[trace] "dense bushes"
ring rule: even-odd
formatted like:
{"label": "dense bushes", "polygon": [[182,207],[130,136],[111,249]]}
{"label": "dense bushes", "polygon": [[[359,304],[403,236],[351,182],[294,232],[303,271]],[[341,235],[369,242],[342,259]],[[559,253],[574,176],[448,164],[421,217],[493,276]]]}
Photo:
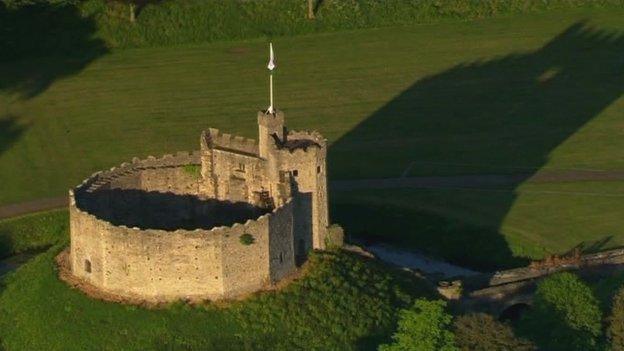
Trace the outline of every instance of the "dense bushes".
{"label": "dense bushes", "polygon": [[607,337],[612,350],[616,351],[619,350],[624,350],[624,287],[618,291],[613,300],[612,309],[608,322]]}
{"label": "dense bushes", "polygon": [[[89,0],[83,6],[86,12],[97,16],[101,36],[113,46],[120,47],[155,46],[194,43],[208,41],[268,37],[370,27],[427,23],[444,19],[468,19],[488,17],[496,15],[584,5],[590,3],[596,6],[603,4],[622,4],[621,0],[588,1],[584,0],[487,0],[420,1],[398,0],[325,0],[318,8],[315,21],[306,19],[307,8],[306,1],[298,0],[229,1],[211,0],[172,0],[146,6],[140,13],[135,24],[130,24],[125,15],[127,10],[113,11],[102,4],[102,0]],[[118,15],[111,16],[111,12]]]}
{"label": "dense bushes", "polygon": [[446,303],[440,300],[430,301],[423,299],[416,300],[411,308],[399,311],[399,316],[397,332],[392,337],[393,343],[380,346],[379,351],[406,351],[410,350],[429,351],[452,351],[457,350],[454,341],[454,337],[449,328],[452,321],[452,316],[445,311]]}
{"label": "dense bushes", "polygon": [[597,349],[602,331],[601,327],[602,317],[597,300],[588,286],[577,276],[571,273],[560,273],[544,279],[539,285],[533,300],[533,306],[523,317],[520,324],[520,330],[535,341],[540,348],[553,351],[571,351],[575,350],[586,351]]}
{"label": "dense bushes", "polygon": [[[138,17],[134,23],[129,20],[127,4],[102,0],[1,0],[10,10],[4,9],[3,24],[9,23],[9,27],[33,27],[28,33],[16,33],[25,38],[36,39],[30,42],[19,39],[20,45],[28,45],[32,51],[33,42],[56,51],[58,46],[65,50],[66,43],[92,50],[100,45],[90,40],[98,38],[104,41],[109,48],[116,47],[122,48],[176,45],[213,41],[302,34],[361,28],[429,23],[447,19],[462,20],[489,17],[499,15],[584,6],[615,6],[624,4],[624,0],[461,0],[435,1],[400,0],[324,0],[318,6],[315,20],[306,19],[307,5],[304,0],[193,0],[135,1],[146,5],[137,7]],[[35,36],[46,35],[47,43],[43,43]],[[4,33],[5,41],[10,38],[10,33]],[[46,50],[34,50],[42,54]]]}
{"label": "dense bushes", "polygon": [[[393,337],[393,343],[380,346],[379,351],[410,350],[430,350],[505,351],[509,350],[520,351],[544,350],[558,351],[624,350],[624,286],[619,285],[619,291],[614,298],[609,318],[605,320],[592,291],[587,283],[573,273],[559,273],[546,278],[539,283],[531,308],[513,325],[497,321],[493,316],[481,313],[464,315],[456,317],[451,328],[452,316],[445,311],[445,303],[441,301],[416,300],[413,306],[400,312],[397,329]],[[593,288],[616,287],[612,282],[614,277],[590,280]],[[514,329],[523,337],[516,336]],[[606,327],[606,335],[603,329],[603,322]],[[608,295],[614,295],[612,289]]]}
{"label": "dense bushes", "polygon": [[524,339],[516,337],[510,325],[498,321],[490,315],[479,313],[460,316],[454,321],[454,331],[457,345],[461,350],[468,351],[506,351],[510,350],[519,351],[529,351],[537,349],[532,343]]}
{"label": "dense bushes", "polygon": [[[83,55],[92,55],[104,52],[106,43],[94,37],[98,29],[94,20],[82,14],[80,10],[73,5],[61,4],[50,4],[38,1],[27,6],[17,7],[7,7],[0,1],[0,43],[2,43],[2,50],[0,50],[0,61],[15,60],[27,57],[37,57],[51,55],[75,56],[78,54]],[[0,89],[4,83],[0,82]]]}

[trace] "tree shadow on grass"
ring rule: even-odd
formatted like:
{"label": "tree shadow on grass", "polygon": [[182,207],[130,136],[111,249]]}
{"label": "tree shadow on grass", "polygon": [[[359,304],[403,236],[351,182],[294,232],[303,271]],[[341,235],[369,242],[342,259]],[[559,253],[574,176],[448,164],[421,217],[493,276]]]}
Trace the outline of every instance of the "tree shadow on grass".
{"label": "tree shadow on grass", "polygon": [[107,52],[104,42],[94,37],[97,29],[93,18],[83,16],[75,6],[63,5],[51,5],[47,3],[39,3],[13,9],[7,7],[0,1],[0,89],[16,93],[22,98],[31,98],[45,91],[55,80],[77,73],[94,60]]}
{"label": "tree shadow on grass", "polygon": [[0,117],[0,155],[12,145],[23,133],[26,130],[26,126],[20,125],[17,121],[17,117],[13,115],[7,115],[9,116]]}
{"label": "tree shadow on grass", "polygon": [[[384,240],[439,254],[456,263],[491,269],[519,264],[499,230],[517,197],[517,187],[548,162],[549,153],[624,93],[624,34],[604,31],[582,23],[576,23],[533,52],[512,54],[490,60],[460,64],[446,71],[420,80],[377,111],[331,146],[329,162],[364,178],[371,170],[404,168],[413,162],[415,171],[411,174],[443,174],[449,171],[438,166],[464,164],[485,165],[471,171],[475,173],[517,172],[519,165],[526,174],[513,183],[510,190],[496,195],[497,206],[489,206],[488,215],[496,230],[471,226],[447,218],[427,220],[428,212],[407,210],[399,206],[380,206],[361,203],[338,202],[333,204],[332,213],[334,221],[345,224],[346,231],[368,238]],[[479,208],[479,202],[467,205]],[[457,169],[453,173],[471,172]],[[455,196],[448,191],[449,201]]]}

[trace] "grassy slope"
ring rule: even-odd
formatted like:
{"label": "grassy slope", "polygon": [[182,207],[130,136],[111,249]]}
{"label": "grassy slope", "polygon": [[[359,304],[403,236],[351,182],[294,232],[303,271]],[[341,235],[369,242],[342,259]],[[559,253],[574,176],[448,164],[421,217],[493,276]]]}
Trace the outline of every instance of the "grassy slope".
{"label": "grassy slope", "polygon": [[58,249],[52,249],[38,256],[4,281],[4,290],[0,296],[0,337],[7,350],[170,350],[174,349],[197,350],[207,349],[218,350],[246,349],[250,350],[335,349],[374,349],[377,343],[386,339],[393,330],[395,309],[404,306],[415,296],[430,295],[422,284],[390,272],[374,263],[343,253],[314,254],[311,273],[278,293],[264,293],[243,302],[237,302],[226,308],[210,305],[194,308],[178,304],[161,310],[149,310],[92,300],[58,280],[52,260]]}
{"label": "grassy slope", "polygon": [[[55,81],[46,91],[32,98],[21,98],[15,93],[0,93],[0,119],[7,134],[0,143],[0,204],[46,196],[60,195],[68,187],[94,171],[139,156],[196,148],[200,129],[212,126],[251,137],[255,136],[255,110],[266,106],[265,41],[249,41],[173,48],[138,49],[115,52],[96,61],[74,76]],[[441,72],[459,63],[536,49],[576,21],[588,17],[600,28],[621,28],[622,11],[579,11],[512,17],[465,23],[450,23],[415,27],[368,30],[280,39],[275,42],[281,64],[276,79],[277,104],[287,113],[288,124],[294,128],[317,128],[335,142],[408,87],[424,77]],[[461,137],[440,131],[423,141],[419,135],[397,139],[370,162],[352,156],[366,150],[371,137],[365,133],[343,140],[339,150],[331,152],[331,171],[334,178],[397,176],[417,156],[422,165],[414,168],[415,174],[462,173],[467,169],[454,165],[459,162],[474,164],[468,171],[495,171],[518,165],[513,159],[481,160],[488,148],[482,148],[468,158],[445,153],[445,140]],[[546,166],[568,167],[623,168],[622,159],[618,156],[624,139],[619,136],[617,113],[624,102],[620,98],[599,114],[553,152]],[[44,59],[0,65],[0,71],[16,73],[47,65]],[[403,127],[393,125],[378,130],[374,140],[391,140]],[[533,130],[538,133],[545,128],[537,123]],[[431,155],[411,151],[424,149]]]}
{"label": "grassy slope", "polygon": [[64,210],[45,212],[9,219],[0,220],[0,258],[12,255],[31,251],[35,251],[48,248],[53,245],[64,242],[68,239],[68,213]]}
{"label": "grassy slope", "polygon": [[[525,263],[522,258],[537,259],[552,253],[564,253],[579,245],[589,251],[624,246],[624,230],[621,224],[621,214],[624,210],[624,182],[573,182],[569,183],[525,184],[514,191],[507,189],[405,189],[364,191],[351,193],[335,193],[333,197],[335,220],[341,223],[352,233],[366,238],[387,240],[402,246],[415,247],[460,263],[483,269],[505,266],[515,266]],[[369,211],[369,215],[360,216],[360,211]]]}
{"label": "grassy slope", "polygon": [[236,350],[351,349],[374,349],[378,343],[387,339],[394,328],[395,309],[405,306],[416,296],[434,296],[424,283],[401,272],[397,272],[372,261],[344,252],[317,253],[312,256],[309,274],[279,292],[263,293],[242,302],[235,302],[225,308],[209,304],[194,308],[181,304],[174,304],[164,309],[150,310],[92,300],[58,280],[52,259],[67,241],[67,211],[56,211],[0,221],[0,238],[12,237],[20,243],[11,249],[13,253],[55,245],[46,252],[38,255],[16,271],[0,278],[0,348],[8,350],[159,350]]}

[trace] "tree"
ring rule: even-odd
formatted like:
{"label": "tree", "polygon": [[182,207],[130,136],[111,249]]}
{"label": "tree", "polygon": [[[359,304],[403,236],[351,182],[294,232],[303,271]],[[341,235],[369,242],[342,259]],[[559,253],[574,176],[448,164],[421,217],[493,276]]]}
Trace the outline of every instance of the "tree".
{"label": "tree", "polygon": [[131,23],[135,23],[136,19],[137,5],[139,3],[141,3],[141,1],[133,0],[112,0],[118,2],[116,3],[124,4],[128,6],[128,19]]}
{"label": "tree", "polygon": [[309,19],[313,19],[315,18],[314,9],[314,0],[307,0],[307,10],[308,10],[307,14],[307,18]]}
{"label": "tree", "polygon": [[398,328],[392,338],[394,342],[390,344],[380,345],[379,351],[405,351],[409,350],[430,351],[452,351],[459,350],[455,347],[453,334],[449,329],[452,320],[452,316],[445,312],[446,302],[441,300],[431,301],[424,299],[417,299],[411,308],[399,311]]}
{"label": "tree", "polygon": [[510,350],[519,351],[531,351],[536,349],[535,345],[524,339],[516,337],[512,329],[508,324],[500,322],[495,319],[490,315],[482,313],[464,315],[457,318],[454,323],[455,340],[459,349],[469,351],[506,351]]}
{"label": "tree", "polygon": [[607,335],[609,342],[611,346],[611,350],[624,350],[624,287],[622,287],[613,298],[612,311],[610,316],[608,320],[609,325],[607,331]]}
{"label": "tree", "polygon": [[539,283],[534,299],[532,308],[526,312],[520,321],[519,330],[522,334],[533,339],[539,348],[551,351],[586,351],[598,349],[598,339],[601,333],[601,314],[597,301],[589,287],[574,274],[565,272],[550,276]]}
{"label": "tree", "polygon": [[54,6],[73,5],[77,4],[80,0],[0,0],[0,2],[4,3],[8,9],[9,8],[14,9],[24,7],[36,5],[45,6]]}

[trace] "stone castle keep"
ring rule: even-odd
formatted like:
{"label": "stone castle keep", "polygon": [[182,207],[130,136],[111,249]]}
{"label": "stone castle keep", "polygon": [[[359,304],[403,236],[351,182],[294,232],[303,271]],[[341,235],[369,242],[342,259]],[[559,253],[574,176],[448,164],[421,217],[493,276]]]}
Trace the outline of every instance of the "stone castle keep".
{"label": "stone castle keep", "polygon": [[328,210],[326,158],[327,142],[319,133],[287,131],[282,111],[258,112],[258,142],[211,129],[201,133],[199,151],[133,161],[93,175],[70,192],[70,230],[71,242],[69,261],[72,275],[101,291],[119,296],[154,301],[168,301],[180,299],[216,299],[229,298],[254,291],[275,283],[295,271],[311,249],[325,249],[328,233]]}

